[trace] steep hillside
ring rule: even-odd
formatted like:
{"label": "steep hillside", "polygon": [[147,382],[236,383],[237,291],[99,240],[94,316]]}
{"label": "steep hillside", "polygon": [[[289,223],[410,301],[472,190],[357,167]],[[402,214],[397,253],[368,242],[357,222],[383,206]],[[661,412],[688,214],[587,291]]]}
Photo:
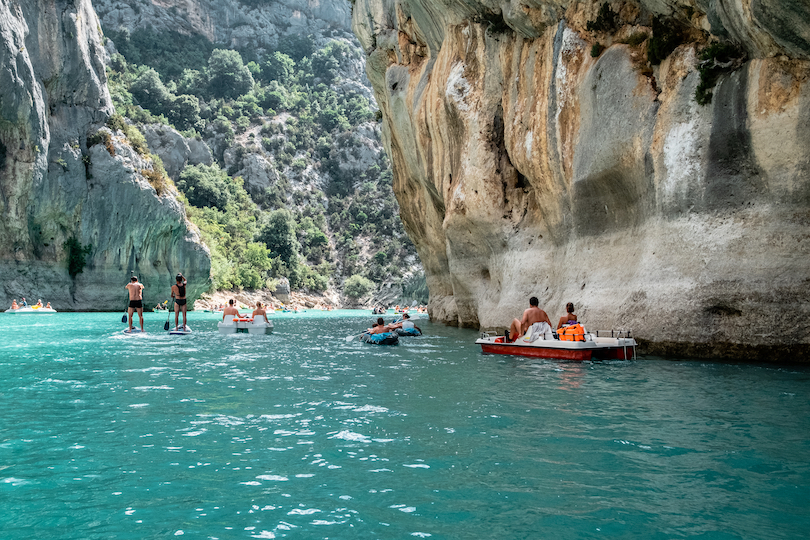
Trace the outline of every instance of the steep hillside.
{"label": "steep hillside", "polygon": [[810,9],[805,1],[630,1],[588,2],[561,0],[502,2],[432,0],[358,0],[354,3],[353,26],[368,56],[368,73],[383,115],[383,135],[393,163],[395,189],[405,224],[426,269],[434,319],[472,327],[506,327],[535,294],[554,320],[571,300],[588,328],[632,328],[652,352],[767,359],[807,359],[810,326],[807,322],[810,188]]}
{"label": "steep hillside", "polygon": [[349,2],[245,1],[172,1],[147,3],[103,0],[95,3],[106,35],[112,98],[119,113],[141,126],[151,149],[160,156],[167,173],[186,197],[190,218],[200,227],[205,241],[212,251],[214,288],[258,288],[286,278],[294,288],[325,292],[335,299],[348,277],[370,279],[374,284],[364,298],[367,303],[378,289],[392,301],[422,273],[414,248],[403,231],[391,185],[390,164],[383,150],[376,103],[364,71],[364,55],[351,31]]}
{"label": "steep hillside", "polygon": [[121,123],[114,131],[104,126],[113,112],[103,60],[100,25],[89,1],[25,1],[0,4],[0,214],[0,303],[9,305],[14,298],[44,299],[60,310],[90,310],[123,309],[126,294],[123,288],[134,271],[146,283],[146,302],[165,299],[175,273],[182,270],[191,280],[189,292],[194,297],[209,287],[210,256],[185,218],[184,209],[171,190],[156,182],[155,163],[132,138],[136,133]]}

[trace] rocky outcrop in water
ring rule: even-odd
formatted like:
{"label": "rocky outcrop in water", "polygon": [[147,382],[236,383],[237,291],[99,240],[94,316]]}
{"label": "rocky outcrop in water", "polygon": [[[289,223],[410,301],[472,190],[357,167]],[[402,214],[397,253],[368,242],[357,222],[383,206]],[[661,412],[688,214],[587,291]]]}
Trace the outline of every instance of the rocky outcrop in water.
{"label": "rocky outcrop in water", "polygon": [[[630,328],[645,343],[647,352],[758,359],[808,359],[810,256],[810,7],[801,0],[671,1],[609,2],[615,20],[599,19],[602,3],[561,0],[484,1],[416,0],[356,0],[353,27],[368,55],[367,70],[384,117],[384,140],[393,162],[395,188],[406,227],[427,270],[432,318],[452,324],[489,328],[507,326],[535,294],[554,321],[570,300],[588,329]],[[658,47],[668,32],[677,40],[658,65],[648,60],[650,40]],[[712,42],[730,43],[734,58],[700,58]],[[708,94],[711,102],[702,106],[695,98]]]}
{"label": "rocky outcrop in water", "polygon": [[[132,271],[147,285],[145,301],[152,304],[167,298],[174,273],[182,270],[190,279],[189,293],[193,298],[208,288],[210,257],[185,218],[183,207],[168,191],[160,195],[146,178],[154,168],[150,158],[139,155],[122,133],[103,128],[113,109],[106,83],[100,25],[89,0],[65,1],[28,0],[2,3],[0,11],[0,187],[0,303],[10,304],[13,298],[43,299],[59,310],[93,310],[124,309],[125,286]],[[106,132],[107,144],[88,144],[88,137],[97,136]]]}

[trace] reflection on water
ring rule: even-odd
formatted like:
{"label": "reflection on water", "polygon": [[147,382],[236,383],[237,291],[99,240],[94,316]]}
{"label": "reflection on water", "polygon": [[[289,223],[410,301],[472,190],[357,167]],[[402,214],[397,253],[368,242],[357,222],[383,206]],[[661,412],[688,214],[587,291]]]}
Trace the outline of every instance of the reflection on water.
{"label": "reflection on water", "polygon": [[60,314],[34,320],[35,327],[20,316],[0,316],[0,524],[4,538],[76,538],[148,538],[174,536],[209,538],[544,538],[635,537],[802,538],[810,527],[808,510],[810,406],[807,369],[697,362],[627,361],[583,364],[483,355],[473,345],[476,333],[419,321],[425,337],[403,338],[395,348],[344,340],[369,325],[372,315],[307,313],[276,318],[272,336],[219,335],[215,316],[191,313],[191,336],[167,336],[159,314],[147,314],[147,335],[125,337],[117,314]]}

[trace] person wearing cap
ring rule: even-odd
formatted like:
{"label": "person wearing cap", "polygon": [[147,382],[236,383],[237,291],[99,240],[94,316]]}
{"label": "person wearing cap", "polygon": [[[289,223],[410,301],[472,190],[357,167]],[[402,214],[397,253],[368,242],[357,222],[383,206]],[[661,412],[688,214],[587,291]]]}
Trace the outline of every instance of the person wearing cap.
{"label": "person wearing cap", "polygon": [[187,282],[182,273],[178,273],[176,277],[176,284],[171,287],[171,295],[174,300],[175,322],[175,329],[179,328],[179,314],[182,310],[183,318],[183,328],[185,328],[187,324],[187,309],[186,288]]}
{"label": "person wearing cap", "polygon": [[136,310],[139,316],[141,331],[144,331],[143,314],[143,301],[142,303],[144,285],[138,282],[137,276],[132,276],[130,282],[125,287],[128,291],[129,295],[128,316],[128,328],[131,332],[133,328],[133,312]]}

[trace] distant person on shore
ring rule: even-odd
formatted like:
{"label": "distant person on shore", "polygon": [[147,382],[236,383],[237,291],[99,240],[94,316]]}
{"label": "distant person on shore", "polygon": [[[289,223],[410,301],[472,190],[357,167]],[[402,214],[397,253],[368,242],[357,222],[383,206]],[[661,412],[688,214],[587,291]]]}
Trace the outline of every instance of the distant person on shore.
{"label": "distant person on shore", "polygon": [[557,328],[558,329],[565,325],[576,324],[577,322],[577,317],[574,313],[574,307],[573,303],[568,302],[566,308],[567,314],[560,318]]}
{"label": "distant person on shore", "polygon": [[537,297],[531,297],[529,300],[530,307],[524,311],[523,315],[521,320],[514,318],[505,337],[507,342],[513,342],[525,334],[529,327],[538,322],[545,322],[552,326],[546,312],[539,308],[539,301]]}
{"label": "distant person on shore", "polygon": [[179,328],[179,315],[182,310],[183,317],[183,327],[185,330],[187,323],[187,309],[186,288],[187,282],[181,272],[176,275],[176,284],[171,287],[171,295],[174,300],[175,322],[175,329]]}
{"label": "distant person on shore", "polygon": [[137,276],[132,276],[130,283],[125,286],[129,293],[128,318],[129,325],[128,328],[131,332],[133,329],[133,312],[137,311],[139,317],[141,330],[142,332],[144,330],[143,323],[143,307],[142,296],[144,287],[143,284],[139,283]]}
{"label": "distant person on shore", "polygon": [[239,318],[243,318],[242,317],[238,310],[234,305],[234,300],[230,298],[228,305],[224,308],[223,313],[223,321],[225,320],[226,316],[230,316]]}
{"label": "distant person on shore", "polygon": [[265,323],[269,323],[266,312],[261,302],[257,302],[256,307],[252,314],[255,323],[257,317],[262,317]]}

